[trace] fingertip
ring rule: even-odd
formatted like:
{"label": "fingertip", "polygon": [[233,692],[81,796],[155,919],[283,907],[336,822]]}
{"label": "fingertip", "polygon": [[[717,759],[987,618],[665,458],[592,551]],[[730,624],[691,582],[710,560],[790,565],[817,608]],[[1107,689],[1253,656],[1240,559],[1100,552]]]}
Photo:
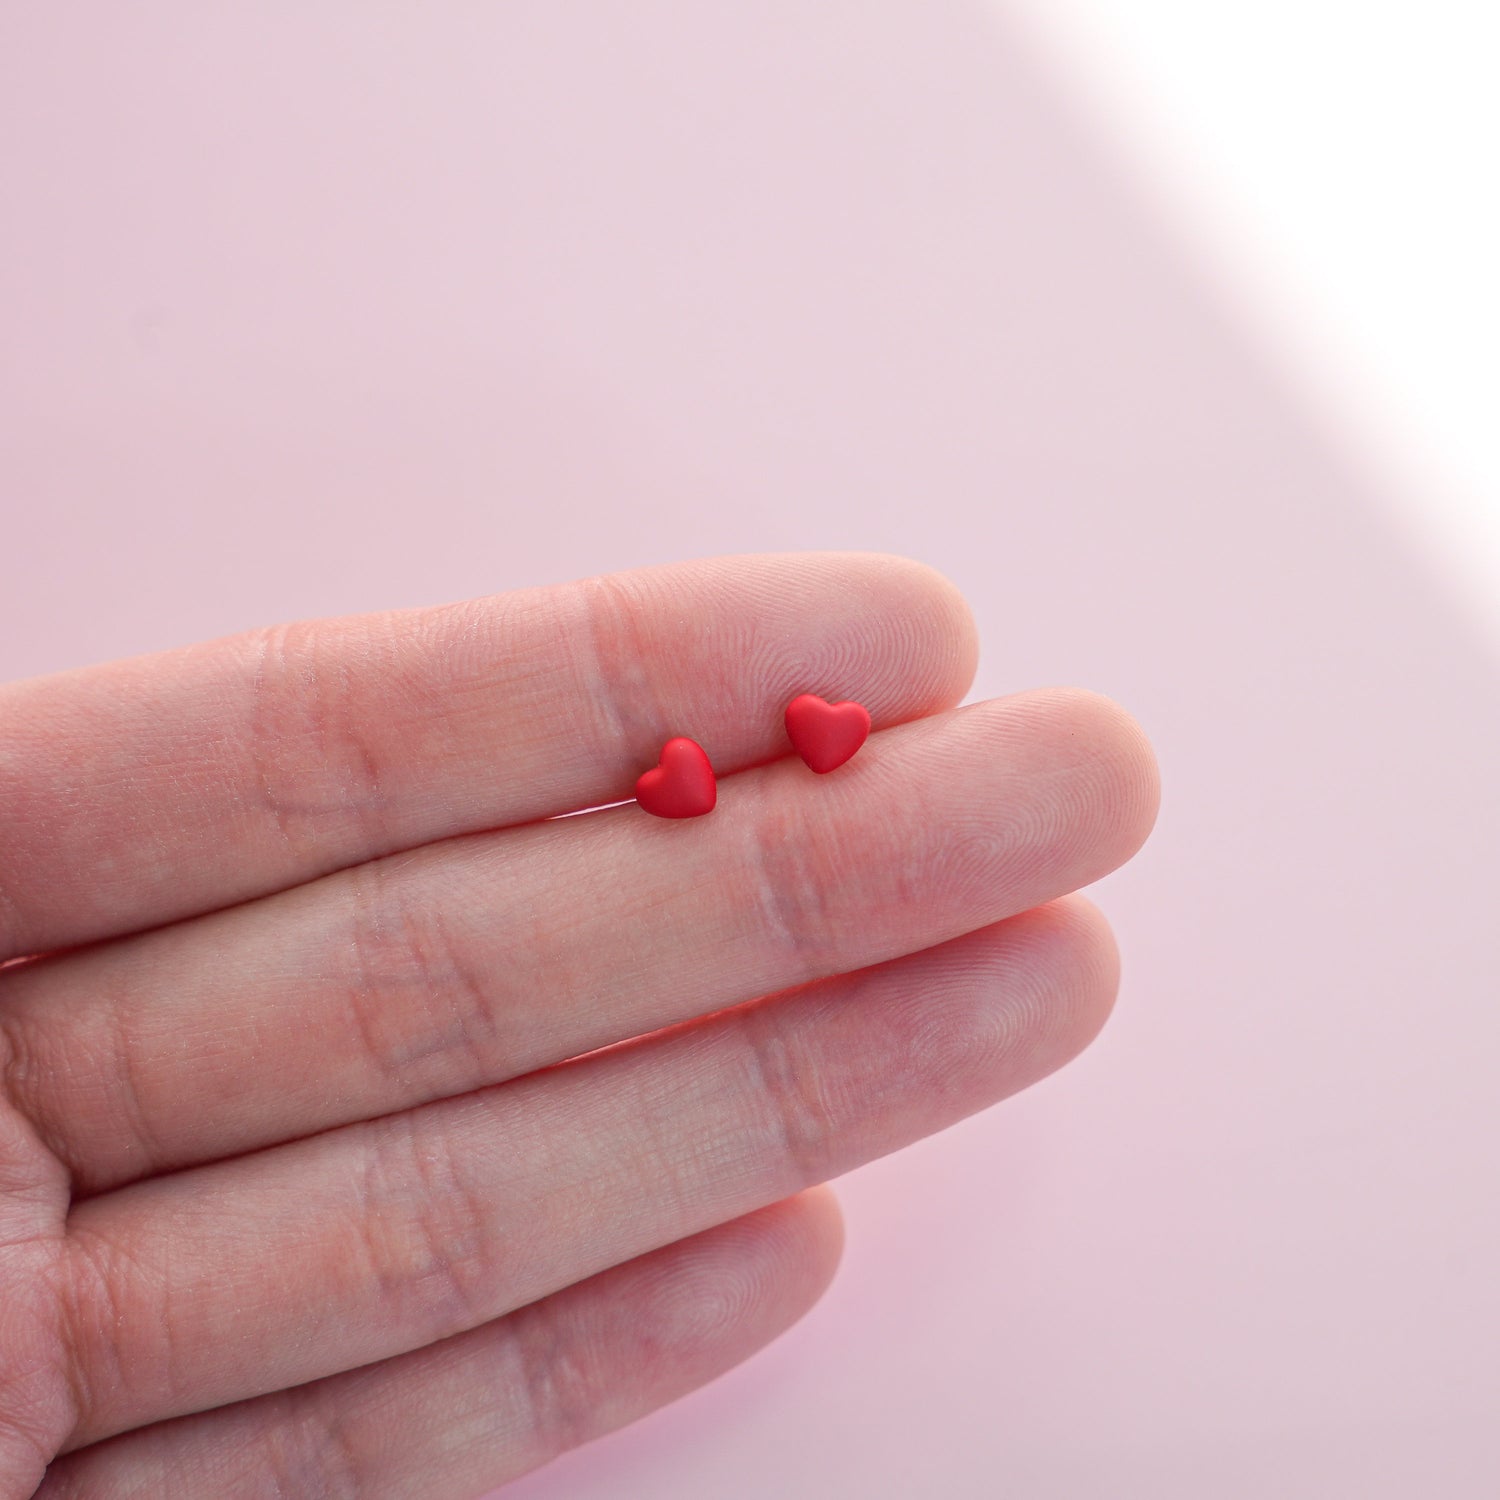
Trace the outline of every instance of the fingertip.
{"label": "fingertip", "polygon": [[874,566],[881,589],[900,615],[916,622],[923,622],[930,637],[942,647],[941,676],[935,694],[944,708],[959,703],[972,687],[979,663],[979,632],[973,610],[958,584],[936,567],[903,553],[870,552],[850,554]]}
{"label": "fingertip", "polygon": [[846,1243],[846,1225],[838,1197],[830,1185],[822,1184],[803,1191],[787,1202],[795,1207],[801,1233],[805,1236],[802,1247],[812,1273],[813,1300],[822,1295],[834,1278],[841,1263]]}
{"label": "fingertip", "polygon": [[1154,828],[1160,810],[1161,778],[1154,748],[1142,724],[1114,698],[1088,688],[1070,685],[1027,690],[1001,702],[1036,718],[1036,727],[1044,732],[1037,742],[1046,744],[1049,763],[1055,769],[1067,768],[1083,771],[1090,789],[1089,802],[1102,820],[1090,833],[1098,868],[1079,882],[1085,885],[1125,863],[1139,851]]}
{"label": "fingertip", "polygon": [[1118,995],[1121,973],[1121,955],[1115,932],[1100,906],[1078,891],[1047,902],[1024,916],[1036,925],[1050,930],[1049,939],[1056,942],[1059,977],[1056,993],[1067,996],[1069,1013],[1064,1027],[1076,1056],[1096,1039],[1111,1015]]}

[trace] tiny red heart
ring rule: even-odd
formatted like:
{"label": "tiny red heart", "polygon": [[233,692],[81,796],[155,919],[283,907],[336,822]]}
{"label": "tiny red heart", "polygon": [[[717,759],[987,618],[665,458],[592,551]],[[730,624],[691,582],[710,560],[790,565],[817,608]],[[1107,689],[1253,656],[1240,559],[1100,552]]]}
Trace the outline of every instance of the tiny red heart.
{"label": "tiny red heart", "polygon": [[827,773],[848,761],[864,743],[870,731],[871,721],[868,711],[857,702],[845,701],[833,704],[816,695],[804,694],[792,700],[785,712],[786,730],[796,750],[814,772]]}
{"label": "tiny red heart", "polygon": [[666,742],[661,753],[659,766],[642,774],[636,783],[635,798],[645,811],[664,818],[685,818],[699,816],[710,812],[716,804],[716,779],[706,752],[694,741],[685,737],[674,737]]}

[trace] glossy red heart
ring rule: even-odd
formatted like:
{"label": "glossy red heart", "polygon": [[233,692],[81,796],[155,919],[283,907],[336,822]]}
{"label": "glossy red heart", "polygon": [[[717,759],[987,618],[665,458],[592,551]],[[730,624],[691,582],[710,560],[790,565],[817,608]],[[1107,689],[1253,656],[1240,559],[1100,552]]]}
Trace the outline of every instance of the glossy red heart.
{"label": "glossy red heart", "polygon": [[870,731],[871,721],[868,711],[857,702],[847,701],[831,704],[817,695],[803,694],[793,700],[785,711],[786,730],[795,748],[812,770],[819,773],[829,772],[848,761],[865,741]]}
{"label": "glossy red heart", "polygon": [[694,741],[685,737],[674,737],[666,742],[661,753],[659,766],[642,774],[636,783],[635,796],[641,807],[654,815],[667,818],[685,818],[703,815],[711,811],[716,804],[716,779],[706,752]]}

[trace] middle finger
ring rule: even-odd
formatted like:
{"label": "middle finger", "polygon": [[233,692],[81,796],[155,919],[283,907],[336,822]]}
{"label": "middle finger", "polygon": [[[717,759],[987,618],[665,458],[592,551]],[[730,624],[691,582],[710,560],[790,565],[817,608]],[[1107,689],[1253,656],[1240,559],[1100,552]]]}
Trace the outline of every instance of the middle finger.
{"label": "middle finger", "polygon": [[825,779],[792,758],[725,779],[715,815],[678,824],[651,818],[632,806],[454,839],[384,858],[239,907],[29,965],[8,976],[3,1018],[12,1097],[71,1171],[76,1197],[493,1084],[587,1051],[791,986],[912,953],[1003,919],[1099,878],[1134,852],[1155,817],[1155,764],[1141,730],[1112,700],[1080,689],[1045,689],[976,705],[877,732],[850,765]]}

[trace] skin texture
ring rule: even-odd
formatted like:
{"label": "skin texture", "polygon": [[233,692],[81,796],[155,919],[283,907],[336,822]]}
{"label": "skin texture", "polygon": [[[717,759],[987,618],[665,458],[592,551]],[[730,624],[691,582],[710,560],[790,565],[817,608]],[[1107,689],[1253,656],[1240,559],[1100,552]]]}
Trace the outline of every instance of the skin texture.
{"label": "skin texture", "polygon": [[[1119,981],[1108,925],[1079,890],[1131,857],[1151,831],[1160,789],[1142,729],[1107,697],[1050,687],[959,708],[978,661],[973,619],[953,584],[918,562],[878,553],[807,553],[701,559],[430,609],[308,622],[0,687],[0,1047],[0,1497],[471,1497],[701,1385],[766,1343],[810,1307],[832,1277],[843,1233],[827,1180],[1024,1089],[1075,1056],[1105,1023]],[[705,818],[661,820],[622,800],[677,733],[703,745],[719,777],[717,808]],[[817,776],[790,750],[781,715],[802,691],[869,709],[871,737],[847,765]]]}

